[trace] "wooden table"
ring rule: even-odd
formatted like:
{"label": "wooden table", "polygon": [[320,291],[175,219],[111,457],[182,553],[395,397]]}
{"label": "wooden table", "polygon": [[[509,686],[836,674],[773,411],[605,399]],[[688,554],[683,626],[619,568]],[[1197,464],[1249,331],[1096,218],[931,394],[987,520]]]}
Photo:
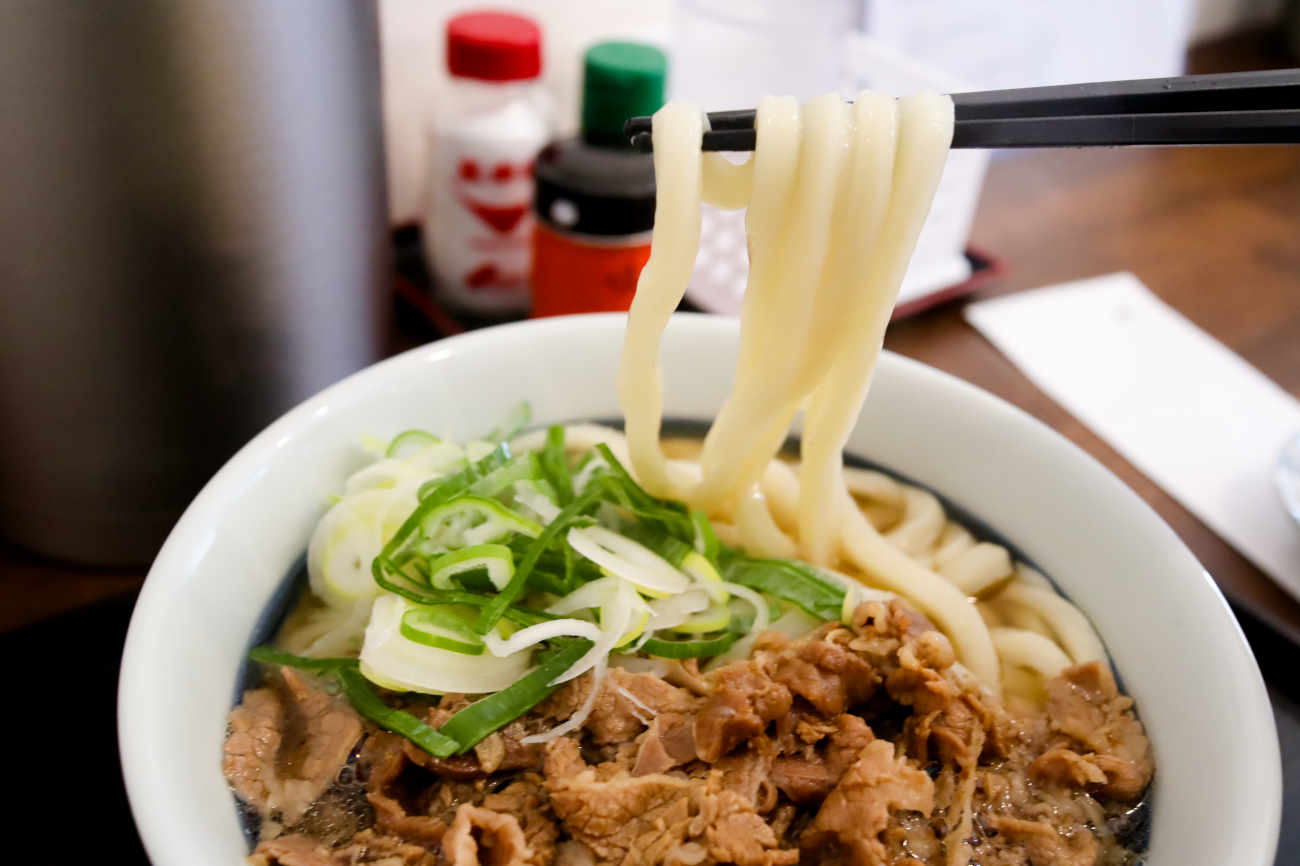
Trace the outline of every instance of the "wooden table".
{"label": "wooden table", "polygon": [[[1121,270],[1132,271],[1162,299],[1252,363],[1288,391],[1300,397],[1300,147],[1042,151],[999,158],[991,165],[971,241],[1006,258],[1011,270],[997,285],[978,294],[985,297]],[[892,325],[885,346],[951,372],[1012,402],[1069,437],[1112,470],[1151,504],[1183,539],[1234,602],[1300,643],[1300,604],[1028,380],[962,319],[960,307],[953,305]]]}

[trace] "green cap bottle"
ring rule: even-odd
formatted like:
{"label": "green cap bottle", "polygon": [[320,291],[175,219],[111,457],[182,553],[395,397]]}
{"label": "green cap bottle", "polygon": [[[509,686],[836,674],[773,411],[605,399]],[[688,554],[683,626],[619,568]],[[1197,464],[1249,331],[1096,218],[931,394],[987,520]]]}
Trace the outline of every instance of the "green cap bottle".
{"label": "green cap bottle", "polygon": [[582,136],[588,143],[601,146],[629,146],[622,128],[629,117],[651,115],[663,105],[667,66],[666,56],[654,47],[640,43],[612,41],[599,43],[588,49],[585,55],[582,109]]}

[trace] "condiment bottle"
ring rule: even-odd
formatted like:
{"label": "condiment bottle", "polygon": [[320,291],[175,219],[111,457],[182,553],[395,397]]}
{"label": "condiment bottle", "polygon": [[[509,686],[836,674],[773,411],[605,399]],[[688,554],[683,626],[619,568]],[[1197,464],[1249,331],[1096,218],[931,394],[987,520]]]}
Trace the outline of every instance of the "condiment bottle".
{"label": "condiment bottle", "polygon": [[459,311],[486,317],[503,317],[527,311],[531,244],[534,158],[550,135],[549,112],[538,81],[542,66],[540,29],[530,18],[502,12],[470,12],[453,17],[446,27],[446,63],[452,79],[444,104],[439,107],[432,138],[429,207],[424,228],[425,249],[432,271],[435,293],[442,303]]}
{"label": "condiment bottle", "polygon": [[621,128],[630,116],[651,114],[663,105],[667,61],[662,53],[651,46],[626,42],[603,42],[592,47],[585,54],[581,136],[551,142],[537,159],[532,278],[533,317],[572,313],[628,310],[639,274],[649,255],[655,200],[652,156],[631,149]]}

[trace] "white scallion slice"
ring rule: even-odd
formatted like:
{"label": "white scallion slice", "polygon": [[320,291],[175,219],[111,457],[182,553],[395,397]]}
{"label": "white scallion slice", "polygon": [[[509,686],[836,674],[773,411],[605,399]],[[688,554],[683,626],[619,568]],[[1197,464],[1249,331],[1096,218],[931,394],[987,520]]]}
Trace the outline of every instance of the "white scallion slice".
{"label": "white scallion slice", "polygon": [[372,599],[380,592],[371,573],[371,562],[416,504],[414,485],[405,485],[391,489],[372,489],[345,496],[328,511],[317,525],[308,545],[307,565],[312,592],[332,606],[347,606]]}
{"label": "white scallion slice", "polygon": [[730,593],[749,603],[755,609],[755,618],[751,628],[751,634],[757,634],[767,629],[770,622],[769,610],[765,599],[756,591],[748,587],[733,583],[722,582],[722,586]]}
{"label": "white scallion slice", "polygon": [[608,576],[585,583],[572,592],[557,600],[545,609],[547,613],[563,616],[579,611],[598,608],[607,603],[622,582],[618,577]]}
{"label": "white scallion slice", "polygon": [[653,597],[665,597],[685,591],[691,584],[690,579],[664,559],[643,545],[601,526],[590,526],[570,530],[566,538],[571,547],[580,554],[613,574],[630,582],[640,591]]}
{"label": "white scallion slice", "polygon": [[[602,630],[610,620],[607,608],[626,582],[615,576],[607,576],[585,584],[570,594],[561,598],[545,610],[550,614],[565,615],[585,610],[594,610]],[[640,636],[648,626],[652,613],[650,606],[634,592],[633,610],[630,623],[613,646],[620,647],[625,646]]]}
{"label": "white scallion slice", "polygon": [[497,447],[496,443],[484,440],[471,440],[465,444],[464,449],[467,459],[473,462],[479,461],[490,453]]}
{"label": "white scallion slice", "polygon": [[366,678],[384,688],[430,694],[462,693],[481,694],[499,691],[511,685],[531,668],[531,652],[522,652],[502,658],[489,653],[473,656],[423,645],[408,639],[401,634],[402,617],[417,606],[396,595],[384,594],[374,601],[360,656],[361,671]]}
{"label": "white scallion slice", "polygon": [[591,669],[598,663],[603,663],[612,650],[623,642],[638,611],[644,608],[644,603],[639,597],[635,588],[629,582],[619,581],[618,585],[607,602],[600,609],[600,635],[591,648],[564,673],[552,681],[551,685],[558,685],[573,679]]}
{"label": "white scallion slice", "polygon": [[727,627],[732,618],[732,610],[728,604],[714,601],[704,610],[690,617],[673,627],[674,631],[687,634],[702,634],[721,630]]}
{"label": "white scallion slice", "polygon": [[524,506],[535,515],[542,524],[549,524],[559,515],[561,510],[554,500],[546,495],[536,481],[525,479],[514,483],[514,495],[516,504]]}
{"label": "white scallion slice", "polygon": [[682,559],[681,569],[709,592],[715,602],[725,603],[728,599],[728,595],[722,587],[722,577],[710,561],[704,556],[697,552],[692,552]]}
{"label": "white scallion slice", "polygon": [[655,600],[649,603],[651,617],[647,628],[652,631],[677,627],[688,621],[692,616],[708,609],[711,602],[709,594],[701,589],[693,589],[671,597]]}
{"label": "white scallion slice", "polygon": [[483,642],[494,656],[504,657],[525,650],[545,641],[561,637],[572,637],[585,638],[594,642],[600,639],[602,632],[594,623],[574,618],[565,618],[539,623],[517,630],[507,638],[503,638],[493,632],[483,635]]}

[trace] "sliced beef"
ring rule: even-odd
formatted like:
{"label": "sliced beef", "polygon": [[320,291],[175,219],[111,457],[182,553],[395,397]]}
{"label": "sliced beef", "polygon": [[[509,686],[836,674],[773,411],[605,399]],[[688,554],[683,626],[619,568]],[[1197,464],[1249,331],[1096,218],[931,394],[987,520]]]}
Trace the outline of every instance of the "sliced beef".
{"label": "sliced beef", "polygon": [[275,691],[269,688],[246,691],[241,702],[228,716],[228,732],[224,746],[223,772],[239,797],[265,815],[279,807],[281,796],[277,766],[282,734],[283,706]]}
{"label": "sliced beef", "polygon": [[1107,782],[1107,776],[1094,762],[1069,749],[1057,747],[1046,751],[1036,759],[1030,767],[1030,774],[1037,779],[1080,789],[1104,786]]}
{"label": "sliced beef", "polygon": [[824,760],[782,757],[774,761],[770,779],[780,792],[794,802],[800,804],[815,803],[825,798],[839,781],[832,773]]}
{"label": "sliced beef", "polygon": [[759,738],[751,741],[746,748],[735,751],[713,764],[710,772],[721,772],[723,789],[736,793],[752,805],[757,812],[764,814],[776,807],[778,791],[771,778],[776,754],[775,744],[768,740]]}
{"label": "sliced beef", "polygon": [[555,861],[559,828],[541,777],[532,773],[524,775],[498,792],[489,794],[483,799],[483,807],[498,813],[512,815],[519,821],[530,853],[525,861],[532,866],[547,866]]}
{"label": "sliced beef", "polygon": [[421,846],[410,843],[397,837],[377,834],[374,830],[365,830],[354,837],[350,844],[336,851],[335,855],[338,866],[361,866],[361,864],[374,864],[374,866],[435,866],[436,858],[432,853]]}
{"label": "sliced beef", "polygon": [[1020,861],[1035,866],[1095,866],[1098,858],[1098,842],[1090,832],[1078,831],[1063,833],[1047,821],[1039,820],[1033,821],[1005,816],[992,816],[986,825],[998,834],[996,838],[996,848],[1013,855],[1022,855],[1024,859]]}
{"label": "sliced beef", "polygon": [[742,795],[723,787],[722,774],[716,770],[701,778],[656,774],[634,777],[622,770],[609,775],[584,763],[574,740],[561,739],[549,744],[546,765],[546,784],[553,808],[570,836],[591,850],[599,862],[632,865],[736,863],[740,866],[788,866],[798,861],[798,851],[781,848],[773,830]]}
{"label": "sliced beef", "polygon": [[698,659],[693,658],[682,660],[670,660],[663,679],[673,685],[681,687],[698,696],[705,696],[711,692],[711,686],[707,677],[700,672]]}
{"label": "sliced beef", "polygon": [[859,757],[867,745],[875,739],[869,726],[858,715],[842,714],[826,725],[814,729],[819,734],[826,733],[826,743],[822,748],[794,757],[781,757],[774,761],[770,780],[784,794],[796,803],[816,803],[825,798],[838,783],[845,772]]}
{"label": "sliced beef", "polygon": [[695,721],[694,736],[697,754],[701,759],[712,763],[749,738],[761,734],[769,723],[789,713],[793,699],[789,688],[771,679],[758,661],[751,660],[729,664],[710,674],[712,692],[703,702]]}
{"label": "sliced beef", "polygon": [[362,751],[361,759],[367,774],[367,799],[375,811],[375,827],[382,832],[430,849],[436,849],[441,843],[449,822],[443,818],[429,815],[421,786],[441,792],[442,788],[432,774],[410,762],[404,747],[407,741],[393,734],[377,731],[368,737]]}
{"label": "sliced beef", "polygon": [[665,713],[654,718],[639,743],[633,775],[644,775],[663,772],[696,759],[697,755],[695,740],[695,718],[694,714],[674,713]]}
{"label": "sliced beef", "polygon": [[868,699],[881,679],[868,662],[845,647],[822,639],[795,640],[777,632],[766,632],[756,641],[755,652],[764,662],[773,680],[809,702],[820,714],[834,716]]}
{"label": "sliced beef", "polygon": [[228,735],[224,747],[223,770],[238,794],[264,817],[277,817],[285,826],[296,823],[337,777],[362,735],[360,718],[345,701],[328,694],[290,668],[283,668],[268,687],[250,691],[230,715]]}
{"label": "sliced beef", "polygon": [[801,840],[804,851],[816,856],[826,847],[843,852],[854,866],[876,866],[886,863],[887,849],[880,836],[889,824],[892,811],[914,811],[928,816],[934,807],[933,782],[926,773],[908,764],[904,757],[896,756],[893,745],[887,741],[875,740],[866,747],[827,797]]}
{"label": "sliced beef", "polygon": [[[665,713],[688,714],[695,710],[699,702],[693,694],[649,673],[632,673],[613,667],[605,677],[602,688],[583,727],[595,744],[614,744],[631,742],[658,716]],[[558,697],[556,708],[546,711],[558,718],[567,718],[585,697],[590,686],[590,677],[583,677],[581,682],[565,690],[570,694]]]}
{"label": "sliced beef", "polygon": [[513,815],[503,814],[490,809],[464,804],[459,806],[456,815],[442,842],[443,857],[450,866],[524,866],[531,861],[532,855],[518,821]]}
{"label": "sliced beef", "polygon": [[292,834],[261,842],[249,859],[250,866],[336,866],[331,850],[315,839],[302,835]]}
{"label": "sliced beef", "polygon": [[1132,714],[1132,700],[1120,694],[1108,667],[1097,661],[1069,668],[1047,684],[1047,713],[1050,729],[1062,737],[1055,745],[1071,747],[1106,776],[1106,782],[1099,787],[1102,793],[1120,800],[1132,800],[1139,796],[1149,784],[1153,771],[1149,742],[1140,724]]}
{"label": "sliced beef", "polygon": [[395,837],[375,834],[372,830],[363,830],[354,836],[346,846],[332,850],[312,838],[301,835],[289,835],[261,843],[248,859],[249,866],[360,866],[367,863],[376,866],[435,866],[436,860],[430,852],[419,846],[407,843]]}

